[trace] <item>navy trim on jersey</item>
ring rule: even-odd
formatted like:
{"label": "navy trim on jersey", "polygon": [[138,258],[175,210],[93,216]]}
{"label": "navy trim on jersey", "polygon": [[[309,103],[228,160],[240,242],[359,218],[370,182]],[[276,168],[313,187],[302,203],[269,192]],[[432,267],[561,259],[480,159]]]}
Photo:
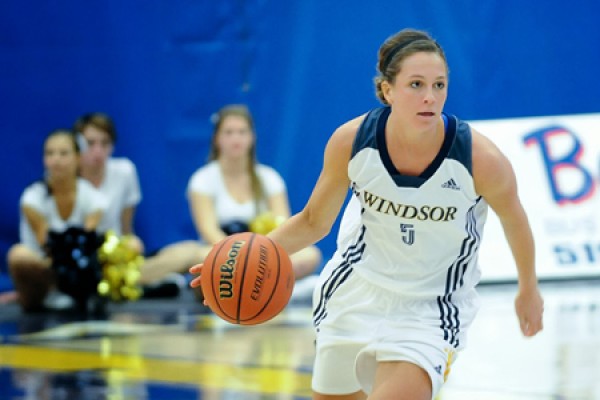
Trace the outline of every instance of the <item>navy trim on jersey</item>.
{"label": "navy trim on jersey", "polygon": [[463,241],[459,255],[448,269],[445,292],[444,296],[438,296],[437,301],[440,312],[440,328],[442,329],[445,340],[455,347],[458,347],[459,343],[458,335],[460,331],[459,309],[452,301],[452,296],[454,292],[464,284],[464,277],[469,262],[477,252],[481,241],[481,238],[476,228],[476,218],[474,214],[474,210],[483,197],[479,197],[467,213],[466,224],[465,228],[467,235]]}
{"label": "navy trim on jersey", "polygon": [[341,285],[346,281],[353,271],[353,264],[361,259],[366,247],[364,240],[364,236],[367,228],[363,225],[360,233],[355,244],[349,246],[342,255],[343,260],[332,272],[320,289],[319,301],[318,305],[314,308],[313,315],[313,325],[318,328],[319,324],[327,315],[327,302]]}
{"label": "navy trim on jersey", "polygon": [[397,185],[404,187],[419,187],[429,179],[435,173],[449,153],[454,141],[456,134],[456,121],[452,118],[448,120],[448,126],[445,133],[443,144],[435,158],[427,168],[418,176],[405,175],[399,172],[394,165],[389,154],[385,134],[385,128],[390,112],[380,114],[376,135],[380,155],[386,169]]}
{"label": "navy trim on jersey", "polygon": [[353,144],[351,157],[355,156],[361,149],[370,148],[378,150],[382,161],[388,173],[399,187],[411,187],[418,188],[432,176],[433,176],[443,162],[447,158],[460,162],[472,175],[472,161],[471,148],[472,144],[470,128],[465,122],[458,120],[455,116],[442,113],[444,124],[445,138],[440,150],[430,165],[418,176],[403,175],[395,168],[388,151],[385,134],[385,127],[391,111],[391,107],[387,106],[374,109],[368,112],[360,126]]}
{"label": "navy trim on jersey", "polygon": [[450,121],[453,121],[456,126],[456,133],[457,137],[453,146],[447,156],[447,158],[453,159],[461,163],[469,172],[472,176],[472,137],[469,125],[462,121],[457,120],[456,116],[450,116]]}
{"label": "navy trim on jersey", "polygon": [[[377,125],[381,114],[387,114],[388,116],[392,108],[388,107],[383,107],[374,109],[368,112],[361,124],[354,140],[352,149],[351,158],[353,158],[362,148],[370,148],[377,149],[376,136],[371,133],[379,130]],[[387,120],[387,115],[385,119]]]}

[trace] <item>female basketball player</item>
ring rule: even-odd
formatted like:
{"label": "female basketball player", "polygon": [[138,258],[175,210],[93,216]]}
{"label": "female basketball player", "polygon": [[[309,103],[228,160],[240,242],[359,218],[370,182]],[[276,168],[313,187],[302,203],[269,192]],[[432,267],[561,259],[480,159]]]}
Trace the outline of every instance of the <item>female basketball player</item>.
{"label": "female basketball player", "polygon": [[[488,206],[499,216],[518,270],[519,287],[515,304],[523,335],[532,336],[541,330],[543,302],[538,289],[534,263],[534,242],[527,218],[517,195],[516,180],[510,163],[493,143],[454,116],[443,113],[448,84],[448,65],[443,50],[426,32],[405,29],[387,39],[379,49],[378,72],[375,82],[377,95],[385,106],[371,111],[340,126],[331,137],[325,150],[323,171],[305,208],[269,235],[291,253],[319,240],[329,232],[350,188],[353,195],[344,213],[338,237],[338,250],[324,268],[314,294],[313,314],[317,338],[313,381],[314,399],[365,399],[368,392],[370,399],[433,399],[446,379],[457,351],[464,346],[468,329],[478,308],[478,298],[475,290],[480,274],[476,263]],[[200,273],[201,265],[190,270]]]}

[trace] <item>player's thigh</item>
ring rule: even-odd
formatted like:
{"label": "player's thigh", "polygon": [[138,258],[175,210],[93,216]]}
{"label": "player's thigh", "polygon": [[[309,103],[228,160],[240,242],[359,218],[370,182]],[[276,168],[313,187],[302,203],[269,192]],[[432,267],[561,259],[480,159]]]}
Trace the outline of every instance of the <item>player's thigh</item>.
{"label": "player's thigh", "polygon": [[395,361],[391,362],[379,362],[376,370],[373,391],[369,398],[375,400],[379,399],[414,400],[431,400],[432,394],[432,384],[429,374],[422,368],[417,365],[410,362],[400,361]]}

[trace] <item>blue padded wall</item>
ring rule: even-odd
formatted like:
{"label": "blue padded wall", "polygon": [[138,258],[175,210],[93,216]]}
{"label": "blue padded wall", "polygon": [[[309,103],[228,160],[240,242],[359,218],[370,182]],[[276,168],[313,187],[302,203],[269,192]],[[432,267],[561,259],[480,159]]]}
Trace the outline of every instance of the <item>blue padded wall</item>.
{"label": "blue padded wall", "polygon": [[[0,254],[4,260],[7,248],[17,240],[18,199],[25,186],[42,175],[41,148],[44,136],[54,128],[70,126],[79,114],[100,110],[114,117],[119,135],[115,155],[130,157],[138,166],[144,198],[137,215],[136,228],[151,250],[194,235],[185,194],[187,179],[206,159],[211,132],[210,115],[226,103],[247,103],[257,119],[259,159],[279,170],[287,181],[293,211],[301,210],[320,171],[323,149],[329,135],[339,124],[378,105],[372,86],[378,46],[386,37],[405,26],[429,30],[445,48],[451,68],[450,94],[446,109],[466,119],[478,119],[600,112],[600,80],[595,78],[600,65],[600,26],[597,22],[600,6],[593,0],[582,0],[576,4],[550,0],[543,3],[522,1],[484,2],[474,0],[401,2],[385,0],[375,2],[318,0],[295,1],[253,0],[185,1],[147,0],[94,0],[83,2],[68,0],[59,2],[1,2],[0,7],[0,142],[3,164],[0,171],[3,187],[0,203]],[[334,233],[318,244],[327,257],[334,251]]]}

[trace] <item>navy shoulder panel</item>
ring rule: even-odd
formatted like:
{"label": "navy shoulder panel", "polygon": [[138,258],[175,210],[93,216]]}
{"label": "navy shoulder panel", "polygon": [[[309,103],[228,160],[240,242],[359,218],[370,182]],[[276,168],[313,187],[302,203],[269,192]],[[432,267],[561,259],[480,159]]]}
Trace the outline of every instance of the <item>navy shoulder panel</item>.
{"label": "navy shoulder panel", "polygon": [[448,154],[447,158],[453,159],[463,164],[470,174],[472,174],[472,136],[470,126],[465,122],[452,115],[448,115],[448,118],[456,120],[456,133],[454,141]]}
{"label": "navy shoulder panel", "polygon": [[352,159],[361,149],[368,148],[377,149],[377,136],[378,124],[382,115],[384,116],[383,120],[387,120],[387,117],[391,111],[389,107],[381,107],[369,111],[358,130],[353,145],[351,157]]}

